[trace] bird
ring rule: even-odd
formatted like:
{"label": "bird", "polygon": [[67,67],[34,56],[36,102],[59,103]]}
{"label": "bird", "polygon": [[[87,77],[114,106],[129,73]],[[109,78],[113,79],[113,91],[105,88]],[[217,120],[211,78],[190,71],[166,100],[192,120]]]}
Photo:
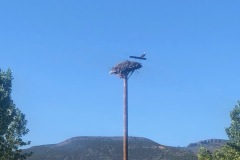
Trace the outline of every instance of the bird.
{"label": "bird", "polygon": [[142,58],[144,58],[146,54],[145,53],[140,56]]}
{"label": "bird", "polygon": [[146,60],[145,56],[146,56],[145,52],[139,56],[130,56],[130,58],[138,59],[142,60]]}

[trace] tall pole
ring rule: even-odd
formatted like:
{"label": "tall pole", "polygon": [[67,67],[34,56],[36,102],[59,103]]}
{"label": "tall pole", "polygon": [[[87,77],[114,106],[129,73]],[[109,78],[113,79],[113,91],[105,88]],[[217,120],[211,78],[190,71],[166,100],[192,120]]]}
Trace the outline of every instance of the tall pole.
{"label": "tall pole", "polygon": [[[117,75],[121,78],[124,79],[124,128],[123,145],[123,160],[128,160],[128,78],[131,76],[134,71],[141,68],[142,66],[140,63],[132,61],[125,61],[123,62],[118,64],[114,67],[110,69],[112,70],[108,73]],[[146,58],[144,58],[145,54],[144,54],[140,56],[142,57],[138,57],[138,59],[141,59],[146,60]],[[130,73],[130,76],[129,75]]]}
{"label": "tall pole", "polygon": [[123,160],[128,160],[128,79],[126,75],[124,78],[124,130],[123,145]]}

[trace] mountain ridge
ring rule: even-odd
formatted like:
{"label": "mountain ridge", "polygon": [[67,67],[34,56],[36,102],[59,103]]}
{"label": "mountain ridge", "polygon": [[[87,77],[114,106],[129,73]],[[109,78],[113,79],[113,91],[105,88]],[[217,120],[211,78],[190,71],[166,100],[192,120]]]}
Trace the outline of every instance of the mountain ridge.
{"label": "mountain ridge", "polygon": [[202,140],[198,142],[192,143],[189,144],[186,148],[186,149],[190,150],[194,153],[197,154],[198,151],[200,147],[203,147],[207,149],[212,152],[217,149],[219,149],[228,142],[228,140],[220,139],[209,139],[205,140]]}
{"label": "mountain ridge", "polygon": [[[24,150],[24,152],[33,152],[33,156],[27,159],[30,160],[91,160],[121,160],[122,158],[123,137],[119,136],[108,137],[104,136],[80,136],[76,137],[70,138],[62,142],[54,144],[42,145],[38,146],[34,146]],[[196,150],[200,147],[199,142],[190,144],[186,147],[174,147],[162,145],[150,139],[143,137],[128,137],[129,145],[129,158],[132,160],[193,160],[197,160],[196,154]],[[209,144],[213,142],[220,142],[220,140],[212,141],[214,140],[210,141],[209,140]],[[218,146],[222,145],[222,143],[218,143]]]}

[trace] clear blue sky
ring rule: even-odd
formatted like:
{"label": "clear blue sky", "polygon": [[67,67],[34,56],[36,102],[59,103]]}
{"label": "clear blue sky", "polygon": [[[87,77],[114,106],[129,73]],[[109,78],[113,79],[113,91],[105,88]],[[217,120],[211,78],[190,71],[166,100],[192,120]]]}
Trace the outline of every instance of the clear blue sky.
{"label": "clear blue sky", "polygon": [[133,74],[129,81],[129,135],[149,138],[161,144],[175,146],[185,146],[189,143],[211,138],[226,138],[225,129],[230,123],[229,113],[240,99],[240,77],[239,73],[240,47],[240,1],[236,0],[203,0],[199,1],[185,0],[181,1],[177,0],[145,0],[119,1],[103,0],[99,1],[79,0],[27,0],[23,1],[0,1],[0,68],[4,70],[11,68],[14,76],[12,97],[17,107],[26,115],[30,132],[24,139],[32,141],[32,145],[57,143],[76,136],[121,136],[123,132],[123,81],[117,77],[108,74],[110,69],[117,63],[129,59],[129,55],[139,55],[146,51],[148,60],[141,62],[144,68]]}

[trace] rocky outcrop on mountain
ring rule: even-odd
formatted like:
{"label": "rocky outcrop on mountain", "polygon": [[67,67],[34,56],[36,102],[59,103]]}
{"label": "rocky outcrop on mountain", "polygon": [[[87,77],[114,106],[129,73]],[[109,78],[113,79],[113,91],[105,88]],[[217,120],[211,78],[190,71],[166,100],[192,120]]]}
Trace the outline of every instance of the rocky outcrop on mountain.
{"label": "rocky outcrop on mountain", "polygon": [[213,151],[220,148],[228,142],[227,140],[219,139],[210,139],[208,140],[203,140],[196,143],[192,143],[187,146],[186,149],[190,150],[196,154],[198,151],[200,147],[204,147],[212,152]]}

